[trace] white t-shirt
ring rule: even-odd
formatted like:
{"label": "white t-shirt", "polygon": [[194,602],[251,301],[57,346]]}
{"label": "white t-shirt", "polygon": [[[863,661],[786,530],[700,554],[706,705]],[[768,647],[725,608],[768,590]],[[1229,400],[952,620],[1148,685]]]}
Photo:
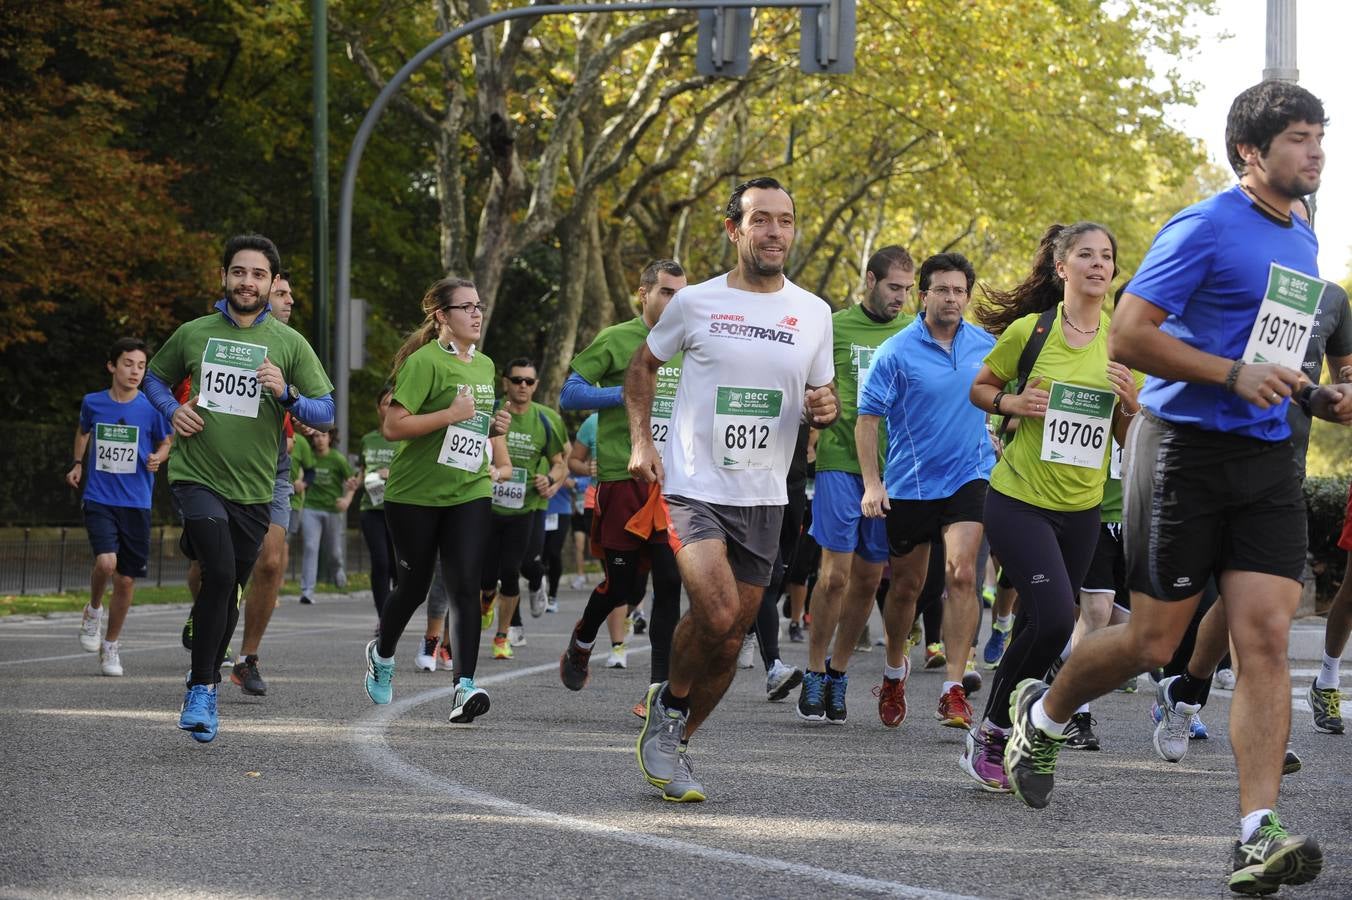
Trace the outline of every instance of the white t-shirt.
{"label": "white t-shirt", "polygon": [[831,309],[825,301],[786,280],[777,293],[748,292],[730,287],[726,274],[679,290],[646,340],[651,352],[664,361],[683,351],[685,355],[663,459],[665,474],[664,493],[733,507],[787,504],[786,479],[796,441],[806,387],[830,384],[834,380]]}

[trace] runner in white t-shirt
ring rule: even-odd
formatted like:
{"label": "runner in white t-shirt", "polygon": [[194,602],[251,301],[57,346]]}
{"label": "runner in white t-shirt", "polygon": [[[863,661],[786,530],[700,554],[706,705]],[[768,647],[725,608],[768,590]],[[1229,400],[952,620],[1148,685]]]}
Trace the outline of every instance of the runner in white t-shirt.
{"label": "runner in white t-shirt", "polygon": [[[776,556],[780,522],[787,499],[786,480],[800,422],[828,427],[839,413],[833,385],[831,308],[821,299],[789,282],[782,271],[795,231],[793,199],[774,178],[757,178],[737,186],[728,204],[724,225],[728,239],[737,246],[737,266],[731,272],[679,291],[632,360],[623,385],[632,436],[631,473],[639,480],[662,483],[666,509],[652,510],[653,517],[669,519],[668,531],[691,606],[674,633],[669,681],[649,688],[645,721],[636,746],[640,771],[670,801],[704,801],[703,787],[694,779],[685,744],[729,687],[742,640],[756,614]],[[650,412],[658,367],[680,351],[685,356],[665,451],[660,456],[651,437]]]}

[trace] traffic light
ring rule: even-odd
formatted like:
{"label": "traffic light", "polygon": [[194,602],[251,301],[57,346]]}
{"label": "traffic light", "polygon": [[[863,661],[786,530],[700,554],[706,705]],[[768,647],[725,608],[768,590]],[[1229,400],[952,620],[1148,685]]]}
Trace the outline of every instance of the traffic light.
{"label": "traffic light", "polygon": [[739,77],[745,75],[749,69],[750,59],[750,44],[752,12],[750,8],[717,7],[710,9],[701,9],[698,14],[697,53],[697,72],[701,74],[729,77]]}
{"label": "traffic light", "polygon": [[828,0],[827,4],[816,7],[802,7],[801,15],[800,69],[810,74],[842,74],[854,71],[855,24],[855,0]]}

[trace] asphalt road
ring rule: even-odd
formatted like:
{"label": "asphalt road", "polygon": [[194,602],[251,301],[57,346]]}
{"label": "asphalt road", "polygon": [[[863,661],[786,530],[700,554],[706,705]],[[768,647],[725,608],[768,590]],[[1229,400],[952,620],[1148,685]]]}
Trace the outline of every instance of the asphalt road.
{"label": "asphalt road", "polygon": [[[492,696],[492,711],[471,726],[448,726],[450,674],[414,671],[412,633],[401,644],[393,705],[375,708],[362,691],[362,649],[375,621],[368,598],[327,598],[309,608],[285,597],[262,647],[269,696],[255,699],[224,683],[217,741],[200,746],[175,727],[188,656],[178,644],[183,607],[134,608],[123,636],[125,678],[106,678],[77,642],[78,615],[0,620],[0,830],[0,897],[330,897],[517,896],[810,897],[822,896],[981,897],[1222,897],[1236,825],[1236,792],[1226,726],[1229,696],[1218,690],[1205,714],[1213,739],[1195,743],[1181,764],[1160,763],[1150,748],[1149,691],[1111,695],[1094,706],[1104,752],[1063,754],[1053,806],[1041,812],[978,790],[956,767],[962,734],[931,720],[942,677],[918,671],[909,683],[910,716],[898,731],[881,727],[869,689],[880,676],[881,652],[855,656],[847,725],[808,725],[795,718],[791,702],[766,703],[762,669],[743,671],[691,748],[708,803],[665,803],[638,775],[633,749],[638,722],[628,711],[648,683],[646,640],[635,638],[628,670],[594,669],[590,687],[575,695],[558,684],[557,659],[586,595],[564,590],[561,614],[527,621],[528,642],[511,662],[493,661],[485,639],[478,679]],[[1326,850],[1325,874],[1311,886],[1282,889],[1285,897],[1352,897],[1351,738],[1316,734],[1297,700],[1292,743],[1304,759],[1303,771],[1286,779],[1280,811],[1289,827],[1317,835]],[[1293,669],[1312,674],[1318,624],[1296,626]],[[784,642],[787,661],[802,665],[806,646]]]}

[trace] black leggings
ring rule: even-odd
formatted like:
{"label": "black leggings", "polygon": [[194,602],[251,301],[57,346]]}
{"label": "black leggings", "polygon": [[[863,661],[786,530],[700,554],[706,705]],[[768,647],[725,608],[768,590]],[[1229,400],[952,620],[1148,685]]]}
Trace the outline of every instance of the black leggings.
{"label": "black leggings", "polygon": [[535,517],[533,513],[518,515],[505,515],[494,513],[491,517],[490,533],[485,544],[480,587],[485,594],[496,591],[507,597],[519,597],[522,566],[529,549]]}
{"label": "black leggings", "polygon": [[361,510],[360,517],[361,530],[370,554],[372,595],[378,617],[392,589],[397,583],[397,571],[392,564],[394,556],[393,546],[383,509]]}
{"label": "black leggings", "polygon": [[431,507],[385,501],[386,519],[395,549],[397,563],[404,573],[390,595],[381,614],[381,628],[377,649],[382,658],[394,656],[399,639],[416,609],[425,601],[439,553],[454,613],[454,661],[456,677],[473,677],[476,669],[480,637],[479,581],[484,551],[490,533],[491,499],[483,498],[448,507]]}
{"label": "black leggings", "polygon": [[212,685],[220,682],[220,667],[238,622],[240,592],[249,579],[270,522],[269,504],[238,504],[221,497],[203,485],[181,482],[173,487],[174,501],[184,521],[180,547],[188,557],[198,561],[201,573],[201,584],[192,609],[192,666],[189,685]]}
{"label": "black leggings", "polygon": [[548,579],[548,596],[557,597],[563,569],[563,547],[571,540],[570,514],[559,514],[556,530],[544,532],[542,559]]}
{"label": "black leggings", "polygon": [[665,681],[668,675],[672,639],[680,614],[681,579],[672,549],[665,543],[650,543],[639,549],[624,551],[606,550],[603,562],[605,578],[592,592],[580,621],[578,637],[585,642],[594,641],[610,613],[615,609],[641,600],[643,578],[641,565],[645,557],[651,566],[653,596],[648,634],[651,650],[651,682]]}
{"label": "black leggings", "polygon": [[998,556],[1021,598],[1012,637],[993,678],[984,716],[1002,729],[1010,727],[1009,700],[1014,688],[1025,678],[1042,678],[1053,661],[1057,658],[1072,634],[1076,601],[1094,553],[1099,533],[1099,507],[1077,512],[1058,512],[1030,505],[991,489],[987,495],[984,517],[991,552]]}

